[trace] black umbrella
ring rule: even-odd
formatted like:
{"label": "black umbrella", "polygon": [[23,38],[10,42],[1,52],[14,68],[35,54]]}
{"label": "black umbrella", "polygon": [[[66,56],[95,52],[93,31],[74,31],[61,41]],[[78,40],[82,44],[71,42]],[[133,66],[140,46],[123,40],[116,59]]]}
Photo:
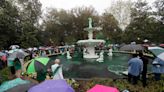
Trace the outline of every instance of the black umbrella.
{"label": "black umbrella", "polygon": [[120,48],[121,51],[129,51],[140,50],[144,50],[144,47],[142,45],[138,44],[127,44],[129,45],[125,45]]}

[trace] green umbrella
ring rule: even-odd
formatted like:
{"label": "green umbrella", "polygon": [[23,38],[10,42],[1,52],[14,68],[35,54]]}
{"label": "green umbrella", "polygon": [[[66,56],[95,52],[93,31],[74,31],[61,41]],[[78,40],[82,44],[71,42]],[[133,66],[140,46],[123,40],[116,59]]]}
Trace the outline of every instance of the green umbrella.
{"label": "green umbrella", "polygon": [[32,59],[28,65],[26,69],[27,71],[26,70],[27,74],[30,74],[38,71],[39,70],[44,69],[42,68],[46,68],[47,63],[51,60],[47,57],[39,57]]}

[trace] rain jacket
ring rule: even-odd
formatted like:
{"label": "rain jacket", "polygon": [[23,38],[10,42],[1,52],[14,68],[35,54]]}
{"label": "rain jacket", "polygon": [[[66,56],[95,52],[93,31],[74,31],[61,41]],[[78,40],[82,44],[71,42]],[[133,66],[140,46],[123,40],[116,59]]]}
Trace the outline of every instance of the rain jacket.
{"label": "rain jacket", "polygon": [[154,61],[152,63],[153,67],[152,65],[152,72],[155,73],[164,73],[164,61],[159,58],[158,58],[154,59]]}

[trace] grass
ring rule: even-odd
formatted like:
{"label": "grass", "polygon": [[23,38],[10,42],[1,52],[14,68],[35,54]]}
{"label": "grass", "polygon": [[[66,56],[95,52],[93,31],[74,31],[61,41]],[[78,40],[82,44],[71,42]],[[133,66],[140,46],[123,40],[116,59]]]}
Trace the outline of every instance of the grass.
{"label": "grass", "polygon": [[108,78],[110,79],[102,79],[96,78],[89,80],[77,80],[73,85],[72,83],[72,87],[77,91],[75,92],[85,92],[97,84],[109,86],[118,88],[121,92],[122,91],[126,89],[130,91],[131,92],[164,92],[164,76],[162,76],[163,79],[159,81],[156,81],[154,80],[152,75],[151,75],[147,82],[148,85],[145,87],[142,86],[142,82],[140,80],[137,85],[133,85],[129,83],[128,83],[126,79],[119,79],[115,80]]}
{"label": "grass", "polygon": [[9,80],[10,76],[9,68],[4,68],[4,69],[0,71],[0,84],[5,81]]}
{"label": "grass", "polygon": [[[68,83],[72,85],[71,86],[75,89],[75,92],[85,92],[97,84],[98,84],[114,87],[118,88],[121,92],[122,91],[126,89],[130,91],[131,92],[164,92],[164,75],[162,75],[162,80],[158,81],[156,81],[153,79],[153,75],[149,75],[148,81],[147,82],[148,86],[144,88],[143,86],[142,88],[142,84],[140,80],[137,85],[133,85],[128,83],[126,79],[118,79],[114,80],[110,78],[106,79],[95,78],[88,80],[67,80]],[[3,81],[8,81],[10,78],[10,73],[8,68],[6,68],[0,71],[0,83],[5,82]]]}

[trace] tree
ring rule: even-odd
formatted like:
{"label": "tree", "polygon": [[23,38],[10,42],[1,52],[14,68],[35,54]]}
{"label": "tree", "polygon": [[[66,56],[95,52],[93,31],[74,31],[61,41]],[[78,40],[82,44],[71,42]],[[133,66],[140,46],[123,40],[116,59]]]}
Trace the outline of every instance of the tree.
{"label": "tree", "polygon": [[120,43],[121,41],[121,37],[120,39],[121,35],[121,32],[122,34],[121,30],[118,25],[118,22],[112,14],[106,11],[102,16],[101,19],[101,24],[103,28],[103,35],[104,35],[106,40],[109,40],[113,43]]}
{"label": "tree", "polygon": [[110,8],[106,10],[108,12],[112,14],[118,22],[119,27],[123,30],[125,30],[125,28],[129,25],[131,18],[131,10],[133,2],[132,4],[131,0],[126,0],[128,1],[123,0],[125,1],[121,0],[118,0],[112,3]]}
{"label": "tree", "polygon": [[49,38],[46,40],[53,42],[54,44],[61,45],[61,41],[63,43],[72,44],[76,43],[77,40],[87,38],[87,32],[85,31],[84,30],[85,27],[88,27],[88,18],[90,17],[94,20],[94,24],[92,25],[96,26],[98,24],[99,20],[98,20],[99,18],[97,12],[93,9],[95,8],[89,7],[77,7],[79,8],[74,8],[70,11],[62,10],[53,9],[48,13],[44,24],[45,28],[45,32],[49,32],[47,33],[50,34]]}
{"label": "tree", "polygon": [[155,42],[160,43],[164,43],[164,40],[161,39],[163,39],[163,35],[161,34],[164,34],[164,1],[162,0],[156,0],[154,4],[155,4],[156,11],[155,12],[155,17],[157,21],[156,23],[157,27],[154,33],[156,35],[154,36]]}
{"label": "tree", "polygon": [[163,22],[164,25],[164,1],[162,0],[156,0],[155,3],[155,7],[157,11],[156,12],[156,16],[158,17],[159,21]]}
{"label": "tree", "polygon": [[0,47],[2,47],[6,48],[13,44],[17,43],[18,38],[19,36],[18,37],[19,32],[17,24],[18,24],[18,20],[17,20],[19,15],[18,14],[17,8],[10,3],[9,1],[5,0],[1,0],[0,3],[0,40],[1,38],[0,43]]}
{"label": "tree", "polygon": [[58,11],[57,9],[53,9],[47,14],[44,25],[42,26],[45,26],[45,33],[48,33],[49,34],[49,38],[47,40],[50,42],[48,43],[53,43],[57,45],[60,45],[61,43],[61,42],[63,43],[66,39],[67,41],[66,37],[70,35],[71,37],[72,35],[72,26],[73,28],[72,23],[73,23],[72,20],[73,16],[72,18],[73,15],[69,12],[65,11],[67,10],[62,10]]}
{"label": "tree", "polygon": [[152,41],[154,40],[153,35],[154,31],[156,28],[156,23],[155,25],[156,21],[155,18],[151,17],[152,15],[152,13],[150,11],[151,7],[147,5],[149,4],[148,3],[144,1],[138,1],[138,3],[137,1],[132,9],[131,17],[131,21],[130,25],[126,28],[126,30],[124,34],[124,41],[127,42],[135,41],[140,43],[145,39],[150,39],[148,40]]}
{"label": "tree", "polygon": [[39,26],[39,21],[41,14],[41,3],[37,0],[14,0],[17,2],[13,3],[17,6],[17,8],[19,11],[19,31],[21,32],[20,37],[19,44],[23,47],[38,46],[39,44],[39,39],[37,39],[37,34],[36,36],[37,32],[39,32],[40,31]]}
{"label": "tree", "polygon": [[87,39],[88,36],[86,35],[88,34],[85,30],[84,32],[84,28],[88,27],[88,18],[91,17],[93,21],[93,25],[92,23],[93,27],[100,25],[99,24],[99,16],[96,10],[92,7],[79,7],[72,9],[71,13],[72,12],[74,15],[74,31],[76,36],[74,37],[78,39],[77,40],[83,39]]}

